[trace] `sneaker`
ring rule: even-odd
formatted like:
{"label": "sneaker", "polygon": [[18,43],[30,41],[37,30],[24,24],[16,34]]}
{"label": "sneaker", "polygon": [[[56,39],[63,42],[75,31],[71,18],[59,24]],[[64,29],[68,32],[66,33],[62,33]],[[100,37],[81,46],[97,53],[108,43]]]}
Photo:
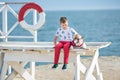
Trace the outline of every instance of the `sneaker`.
{"label": "sneaker", "polygon": [[57,68],[58,66],[58,64],[55,64],[51,67],[53,68]]}
{"label": "sneaker", "polygon": [[68,69],[67,68],[67,64],[64,64],[62,68],[62,70]]}

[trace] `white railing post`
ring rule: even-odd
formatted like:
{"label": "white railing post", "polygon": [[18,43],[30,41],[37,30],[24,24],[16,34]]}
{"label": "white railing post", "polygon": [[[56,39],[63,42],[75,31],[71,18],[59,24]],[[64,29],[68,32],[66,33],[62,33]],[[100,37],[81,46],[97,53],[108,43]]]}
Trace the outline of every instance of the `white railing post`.
{"label": "white railing post", "polygon": [[99,65],[97,61],[96,66],[97,76],[97,80],[103,80],[103,77],[101,72],[100,71]]}
{"label": "white railing post", "polygon": [[[5,42],[9,41],[8,40],[7,35],[6,35],[8,31],[8,20],[7,15],[8,17],[7,12],[7,4],[4,4],[5,8],[3,10],[2,18],[3,22],[2,26],[3,32],[4,37],[5,35],[5,39],[2,40]],[[11,70],[11,66],[9,66],[8,72],[8,76],[12,71]]]}
{"label": "white railing post", "polygon": [[[35,62],[32,62],[30,63],[31,67],[30,65],[31,70],[31,74],[34,79],[35,77]],[[35,25],[37,22],[37,12],[38,11],[34,10],[33,15],[33,24]],[[37,31],[38,30],[34,31],[34,42],[37,42]]]}
{"label": "white railing post", "polygon": [[7,29],[8,25],[7,18],[7,4],[4,4],[5,7],[2,12],[2,22],[3,20],[2,24],[3,36],[5,36],[5,39],[2,41],[6,42],[8,41],[7,38],[6,33],[7,35]]}
{"label": "white railing post", "polygon": [[92,74],[94,69],[96,65],[96,63],[98,63],[99,50],[100,49],[96,49],[95,54],[94,54],[92,62],[87,71],[86,70],[85,79],[84,80],[97,80],[93,78],[94,79],[91,79]]}
{"label": "white railing post", "polygon": [[76,67],[75,76],[75,80],[80,80],[80,54],[78,54],[76,58]]}
{"label": "white railing post", "polygon": [[[33,23],[34,25],[37,24],[37,11],[35,9],[33,12]],[[35,30],[34,33],[34,42],[37,42],[37,30]]]}

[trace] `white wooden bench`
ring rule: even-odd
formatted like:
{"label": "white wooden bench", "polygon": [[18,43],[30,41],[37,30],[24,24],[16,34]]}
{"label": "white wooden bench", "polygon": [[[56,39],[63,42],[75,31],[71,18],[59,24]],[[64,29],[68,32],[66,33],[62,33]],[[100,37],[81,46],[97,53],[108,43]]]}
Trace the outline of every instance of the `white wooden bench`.
{"label": "white wooden bench", "polygon": [[[0,57],[0,65],[1,69],[0,80],[13,80],[14,77],[18,74],[19,74],[26,80],[35,80],[35,78],[28,72],[24,68],[25,64],[28,62],[53,62],[54,57],[53,50],[53,42],[1,42],[0,45],[1,54]],[[72,52],[72,54],[70,54],[69,60],[69,62],[75,62],[76,64],[75,76],[75,80],[80,80],[80,72],[81,72],[86,75],[85,76],[84,80],[103,80],[102,73],[100,71],[98,62],[99,50],[101,48],[103,48],[108,46],[112,43],[110,42],[86,42],[87,46],[89,49],[90,50],[80,49],[72,48],[70,49],[70,53]],[[87,68],[84,66],[80,60],[80,56],[83,55],[89,55],[93,55],[93,58],[91,63],[89,67]],[[9,64],[14,70],[11,74],[6,77],[6,75],[8,68]],[[94,77],[92,73],[93,73],[95,67],[96,67],[97,73],[97,78]],[[35,70],[33,68],[33,74],[35,74]],[[61,57],[60,60],[61,58],[60,62],[62,62],[63,61]]]}

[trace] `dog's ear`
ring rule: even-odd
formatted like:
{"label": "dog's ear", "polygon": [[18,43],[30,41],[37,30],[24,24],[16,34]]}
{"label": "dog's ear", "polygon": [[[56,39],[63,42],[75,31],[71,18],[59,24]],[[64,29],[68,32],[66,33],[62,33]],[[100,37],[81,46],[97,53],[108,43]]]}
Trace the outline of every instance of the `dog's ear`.
{"label": "dog's ear", "polygon": [[77,39],[75,38],[74,36],[73,40]]}
{"label": "dog's ear", "polygon": [[73,40],[77,39],[76,36],[76,34],[73,39]]}
{"label": "dog's ear", "polygon": [[77,33],[75,36],[76,39],[80,37],[79,36]]}

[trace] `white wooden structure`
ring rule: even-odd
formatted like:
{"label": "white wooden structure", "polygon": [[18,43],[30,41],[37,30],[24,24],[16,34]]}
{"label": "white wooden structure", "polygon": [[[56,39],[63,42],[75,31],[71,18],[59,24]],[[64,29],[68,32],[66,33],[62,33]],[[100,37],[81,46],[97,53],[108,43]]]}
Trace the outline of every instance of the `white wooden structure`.
{"label": "white wooden structure", "polygon": [[[54,54],[50,52],[53,50],[53,46],[52,42],[21,42],[1,42],[0,44],[1,54],[2,52],[1,59],[1,63],[3,64],[2,69],[1,76],[1,80],[5,80],[5,77],[6,79],[7,80],[11,80],[18,74],[19,74],[26,80],[35,80],[31,75],[30,73],[29,73],[23,68],[26,63],[30,61],[31,62],[53,62],[53,58]],[[86,42],[87,46],[91,49],[94,54],[92,61],[89,67],[90,68],[86,68],[82,63],[80,60],[80,55],[82,54],[86,55],[86,53],[84,53],[88,50],[83,49],[79,49],[71,48],[71,51],[74,51],[76,55],[76,60],[74,59],[75,60],[70,60],[70,62],[76,62],[76,69],[75,80],[80,80],[80,73],[81,71],[84,75],[85,73],[85,79],[83,80],[103,80],[102,73],[100,71],[98,63],[99,49],[102,48],[106,47],[111,43],[109,42]],[[7,78],[4,76],[6,76],[6,72],[8,68],[8,65],[11,65],[14,70],[14,72],[12,72]],[[93,73],[95,66],[97,70],[97,73],[98,77],[96,78],[94,77],[92,73]],[[41,53],[41,51],[44,51],[42,50],[47,50],[47,53]],[[45,58],[46,56],[47,58],[47,59]],[[73,57],[72,55],[71,57]],[[34,73],[35,75],[35,72]]]}
{"label": "white wooden structure", "polygon": [[[0,39],[4,40],[2,41],[4,42],[8,42],[9,37],[10,38],[17,39],[22,39],[20,38],[24,39],[28,38],[26,39],[33,39],[34,42],[37,42],[37,30],[36,30],[32,32],[32,36],[18,36],[20,35],[16,36],[17,35],[11,36],[10,33],[14,31],[17,26],[19,25],[18,16],[17,12],[10,6],[13,5],[22,5],[22,6],[27,3],[29,2],[0,2],[0,4],[2,7],[1,6],[0,11],[2,14],[2,30],[0,30]],[[8,12],[9,12],[14,15],[15,18],[17,18],[17,20],[9,30],[8,29],[8,20],[9,22],[8,17]],[[33,12],[33,24],[36,24],[37,22],[37,12],[35,9]],[[33,77],[36,77],[34,75],[36,74],[32,73],[35,71],[35,62],[31,62],[31,72]],[[25,17],[31,10],[28,10],[24,16]],[[11,68],[9,65],[9,69],[8,73],[11,73]]]}
{"label": "white wooden structure", "polygon": [[[4,6],[0,8],[0,12],[2,11],[3,18],[2,16],[3,23],[3,27],[2,25],[3,30],[0,30],[0,34],[1,34],[0,38],[4,39],[3,40],[3,42],[0,42],[0,69],[1,71],[0,76],[0,80],[13,80],[16,75],[18,74],[22,76],[25,80],[35,80],[35,63],[33,62],[53,62],[53,53],[51,53],[53,50],[53,43],[51,42],[37,42],[37,31],[35,31],[32,37],[24,36],[9,36],[9,35],[16,27],[19,23],[18,21],[14,24],[12,28],[8,31],[7,27],[7,10],[11,10],[9,11],[18,18],[18,16],[16,12],[8,5],[11,4],[15,4],[13,3],[6,3],[2,2],[0,5],[2,5]],[[86,42],[87,45],[90,50],[80,49],[71,48],[71,53],[73,50],[76,60],[71,60],[71,58],[70,57],[70,62],[74,62],[76,63],[75,80],[80,80],[80,72],[81,72],[86,75],[85,76],[84,80],[103,80],[102,74],[100,71],[98,62],[99,50],[100,49],[108,46],[112,43],[108,42]],[[90,52],[91,50],[93,54],[93,58],[91,63],[89,67],[88,68],[84,66],[80,60],[80,56],[84,54],[84,55],[88,54],[85,52]],[[16,38],[33,38],[34,40],[34,42],[8,42],[8,38],[11,38],[9,37]],[[31,63],[31,73],[27,72],[28,71],[24,69],[25,64],[30,61]],[[96,67],[97,73],[97,78],[94,77],[92,73],[93,73],[95,67]],[[36,12],[35,10],[34,17],[34,23],[35,25],[37,21]],[[15,71],[11,72],[10,70],[12,69],[9,69],[9,64],[13,69]],[[9,70],[9,73],[6,77],[7,70]],[[46,53],[42,53],[42,51],[46,51]],[[21,3],[19,4],[23,4],[25,3]],[[45,58],[47,55],[47,59]],[[17,4],[19,3],[14,3]],[[72,57],[74,56],[69,56]]]}

